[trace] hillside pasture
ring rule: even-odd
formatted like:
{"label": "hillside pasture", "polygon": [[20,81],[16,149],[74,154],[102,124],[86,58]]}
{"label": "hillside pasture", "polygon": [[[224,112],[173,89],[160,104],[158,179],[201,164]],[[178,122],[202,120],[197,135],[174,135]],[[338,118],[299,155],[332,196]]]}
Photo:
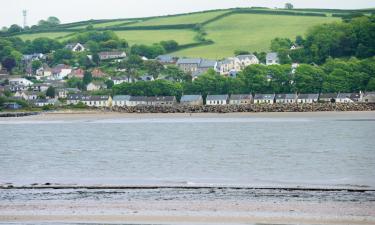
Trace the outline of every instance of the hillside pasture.
{"label": "hillside pasture", "polygon": [[31,41],[37,38],[44,37],[48,37],[48,38],[61,40],[65,38],[64,37],[73,33],[67,32],[47,32],[43,33],[37,33],[25,34],[17,35],[17,37],[18,37],[25,41],[29,40]]}
{"label": "hillside pasture", "polygon": [[193,37],[197,34],[194,31],[190,30],[134,30],[136,31],[130,30],[132,31],[115,31],[116,34],[121,38],[127,40],[129,44],[133,45],[134,44],[147,44],[147,45],[160,42],[161,41],[170,40],[174,40],[178,42],[180,44],[186,44],[195,42]]}
{"label": "hillside pasture", "polygon": [[143,20],[145,21],[135,23],[128,26],[152,26],[165,25],[186,24],[195,24],[204,22],[215,17],[223,14],[229,11],[230,10],[219,10],[221,11],[217,11],[198,13],[194,13],[186,15],[180,15],[164,17],[148,19]]}
{"label": "hillside pasture", "polygon": [[173,54],[181,56],[198,57],[203,57],[217,59],[233,55],[235,50],[246,50],[251,52],[258,51],[267,51],[269,48],[271,40],[277,37],[289,38],[293,39],[298,35],[304,35],[309,28],[316,25],[335,21],[339,21],[339,18],[325,17],[296,16],[274,15],[249,14],[234,14],[208,24],[204,28],[207,33],[207,38],[213,40],[215,43],[211,45],[196,47],[182,50]]}

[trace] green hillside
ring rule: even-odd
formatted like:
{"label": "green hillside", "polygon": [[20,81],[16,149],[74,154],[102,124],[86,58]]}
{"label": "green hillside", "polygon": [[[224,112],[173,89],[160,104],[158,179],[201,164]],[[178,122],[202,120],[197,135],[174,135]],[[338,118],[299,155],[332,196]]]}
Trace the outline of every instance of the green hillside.
{"label": "green hillside", "polygon": [[183,50],[176,53],[177,55],[200,56],[214,59],[232,55],[235,50],[262,51],[267,51],[270,45],[271,40],[277,37],[295,38],[297,35],[304,34],[308,28],[315,25],[334,21],[338,21],[338,18],[328,17],[293,16],[279,15],[240,14],[234,14],[211,23],[205,26],[205,30],[207,33],[207,38],[214,41],[214,44],[210,45],[197,47]]}
{"label": "green hillside", "polygon": [[[46,37],[55,38],[61,41],[65,41],[76,33],[85,32],[87,25],[92,25],[95,30],[113,30],[122,38],[127,40],[131,44],[151,44],[159,42],[163,40],[176,40],[179,44],[184,46],[178,51],[171,54],[180,55],[178,56],[199,57],[203,57],[215,59],[233,55],[235,50],[259,51],[267,51],[271,40],[276,37],[282,37],[293,38],[297,35],[303,35],[308,28],[318,24],[327,23],[340,20],[341,18],[332,16],[332,12],[308,10],[278,10],[262,9],[243,8],[239,9],[216,10],[196,13],[168,16],[143,18],[104,20],[92,20],[60,25],[55,28],[47,30],[38,30],[24,32],[18,36],[25,40],[32,40],[38,37]],[[203,32],[205,41],[196,37]],[[341,15],[347,13],[346,11],[339,11]]]}

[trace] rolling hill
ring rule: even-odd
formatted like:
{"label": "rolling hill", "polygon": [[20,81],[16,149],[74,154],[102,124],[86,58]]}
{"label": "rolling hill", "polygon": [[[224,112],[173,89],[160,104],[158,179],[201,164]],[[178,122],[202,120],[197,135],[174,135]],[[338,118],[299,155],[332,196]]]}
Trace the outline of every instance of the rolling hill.
{"label": "rolling hill", "polygon": [[[17,35],[25,40],[32,40],[38,37],[47,37],[54,38],[60,41],[65,41],[76,33],[85,31],[88,25],[92,25],[94,30],[114,30],[119,37],[127,40],[131,44],[151,44],[166,40],[176,40],[181,46],[179,50],[171,54],[190,57],[202,57],[214,59],[218,59],[233,55],[235,50],[260,51],[267,51],[271,40],[276,37],[282,37],[293,38],[298,35],[303,35],[311,27],[318,24],[340,21],[340,16],[353,12],[354,11],[336,10],[284,10],[244,8],[235,8],[237,9],[216,10],[194,13],[156,17],[142,18],[85,21],[66,24],[62,24],[55,28],[35,30]],[[206,41],[196,38],[199,33],[204,35]]]}

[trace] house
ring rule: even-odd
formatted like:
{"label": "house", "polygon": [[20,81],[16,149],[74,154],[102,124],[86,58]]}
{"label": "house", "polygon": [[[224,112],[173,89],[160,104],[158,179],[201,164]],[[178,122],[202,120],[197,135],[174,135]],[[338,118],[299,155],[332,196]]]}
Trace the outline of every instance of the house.
{"label": "house", "polygon": [[178,59],[178,57],[170,55],[160,55],[156,57],[156,60],[160,63],[164,65],[171,65],[176,64],[176,63]]}
{"label": "house", "polygon": [[137,78],[137,81],[154,81],[154,77],[150,75],[146,74]]}
{"label": "house", "polygon": [[70,43],[66,45],[65,48],[70,50],[74,52],[81,52],[85,51],[85,47],[82,44],[78,43]]}
{"label": "house", "polygon": [[196,106],[203,105],[203,99],[201,95],[183,95],[181,98],[180,103],[183,105],[189,105]]}
{"label": "house", "polygon": [[299,94],[298,96],[297,103],[313,103],[318,102],[319,96],[319,94]]}
{"label": "house", "polygon": [[270,52],[272,53],[267,53],[266,58],[266,65],[278,65],[280,63],[278,55],[276,52]]}
{"label": "house", "polygon": [[275,100],[275,94],[255,94],[254,99],[254,103],[257,104],[274,104]]}
{"label": "house", "polygon": [[124,58],[128,55],[123,51],[108,51],[104,52],[101,52],[98,54],[101,61],[102,60],[119,59]]}
{"label": "house", "polygon": [[96,68],[92,70],[91,73],[93,78],[100,78],[108,76],[106,73],[102,72],[99,68]]}
{"label": "house", "polygon": [[68,98],[66,97],[70,94],[76,94],[80,92],[80,90],[76,88],[59,88],[55,90],[56,96],[59,98]]}
{"label": "house", "polygon": [[46,56],[44,54],[40,53],[35,53],[31,54],[25,54],[23,55],[21,60],[26,64],[27,64],[35,60],[42,60],[46,59]]}
{"label": "house", "polygon": [[28,86],[18,85],[10,85],[8,86],[7,86],[9,91],[13,92],[24,91],[28,90],[29,87]]}
{"label": "house", "polygon": [[199,58],[179,58],[176,64],[180,69],[186,73],[192,73],[198,70],[198,68],[201,62],[201,59]]}
{"label": "house", "polygon": [[13,85],[16,86],[18,85],[21,86],[27,87],[32,85],[33,83],[33,82],[28,80],[24,78],[10,78],[9,80],[9,84],[13,86]]}
{"label": "house", "polygon": [[278,103],[285,103],[292,104],[297,102],[298,95],[296,94],[277,94],[275,97],[275,102]]}
{"label": "house", "polygon": [[87,91],[94,91],[103,89],[107,89],[107,85],[103,82],[98,81],[94,81],[90,83],[87,86]]}
{"label": "house", "polygon": [[337,99],[338,94],[334,93],[321,93],[319,97],[319,101],[321,102],[332,103],[336,102],[336,97]]}
{"label": "house", "polygon": [[131,81],[131,78],[125,77],[112,77],[111,80],[113,81],[114,85],[116,85],[124,83],[131,83],[132,79]]}
{"label": "house", "polygon": [[5,102],[7,103],[3,103],[3,107],[6,109],[15,110],[21,109],[23,107],[17,103],[13,102]]}
{"label": "house", "polygon": [[148,103],[148,97],[144,96],[131,96],[129,100],[129,106],[147,105]]}
{"label": "house", "polygon": [[52,79],[58,80],[62,80],[65,77],[72,72],[72,68],[68,65],[62,64],[57,64],[52,70]]}
{"label": "house", "polygon": [[105,96],[94,96],[79,94],[75,94],[71,95],[68,95],[67,100],[67,104],[73,104],[73,105],[77,104],[81,102],[86,105],[90,107],[110,107],[112,104],[112,100],[111,96],[103,95]]}
{"label": "house", "polygon": [[369,103],[375,103],[375,92],[367,92],[365,93],[364,93],[362,98],[362,102]]}
{"label": "house", "polygon": [[148,105],[159,106],[172,106],[176,104],[177,103],[176,98],[175,96],[159,96],[157,97],[148,97],[147,99],[147,103]]}
{"label": "house", "polygon": [[35,100],[37,99],[39,94],[40,94],[40,92],[26,91],[19,91],[14,94],[14,97],[18,97],[23,99],[26,100]]}
{"label": "house", "polygon": [[235,95],[231,95],[229,100],[229,104],[234,105],[244,105],[251,104],[253,100],[253,96],[249,94],[250,95],[237,94],[233,94]]}
{"label": "house", "polygon": [[226,105],[228,102],[229,96],[227,95],[208,95],[206,99],[206,105]]}
{"label": "house", "polygon": [[48,105],[52,105],[54,106],[60,104],[60,102],[56,99],[37,99],[34,103],[35,106],[39,107],[43,107]]}
{"label": "house", "polygon": [[246,67],[250,65],[256,64],[260,64],[258,59],[255,55],[251,54],[248,55],[239,55],[234,57],[228,58],[218,63],[217,66],[216,71],[220,73],[221,75],[225,75],[236,74],[236,73],[241,71]]}
{"label": "house", "polygon": [[47,64],[43,64],[40,68],[36,70],[35,74],[40,77],[51,77],[52,75],[52,70]]}
{"label": "house", "polygon": [[30,86],[32,87],[30,87],[32,91],[39,92],[43,92],[47,91],[47,90],[49,87],[49,85],[44,83],[36,83],[32,85]]}
{"label": "house", "polygon": [[83,79],[85,71],[84,70],[79,68],[79,69],[72,70],[72,71],[69,75],[68,73],[68,78],[72,78],[74,77],[78,78]]}
{"label": "house", "polygon": [[129,103],[131,96],[127,95],[116,95],[115,97],[114,95],[112,102],[112,106],[122,107],[130,105]]}
{"label": "house", "polygon": [[337,103],[351,103],[360,101],[361,97],[361,94],[359,93],[340,93],[337,95],[336,102]]}

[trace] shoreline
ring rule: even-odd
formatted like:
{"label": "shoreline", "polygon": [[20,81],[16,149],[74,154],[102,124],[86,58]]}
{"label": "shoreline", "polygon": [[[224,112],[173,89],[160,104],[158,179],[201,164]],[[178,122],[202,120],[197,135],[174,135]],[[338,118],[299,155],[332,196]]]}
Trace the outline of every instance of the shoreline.
{"label": "shoreline", "polygon": [[63,110],[65,111],[43,112],[31,116],[21,117],[0,117],[0,122],[10,122],[14,121],[16,122],[31,121],[74,121],[90,119],[95,120],[120,119],[160,119],[164,120],[181,119],[239,119],[243,118],[244,119],[317,119],[321,118],[326,119],[354,119],[375,120],[375,111],[335,111],[313,112],[250,112],[222,113],[127,113],[107,111],[89,110]]}

